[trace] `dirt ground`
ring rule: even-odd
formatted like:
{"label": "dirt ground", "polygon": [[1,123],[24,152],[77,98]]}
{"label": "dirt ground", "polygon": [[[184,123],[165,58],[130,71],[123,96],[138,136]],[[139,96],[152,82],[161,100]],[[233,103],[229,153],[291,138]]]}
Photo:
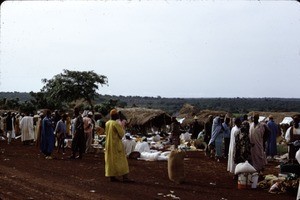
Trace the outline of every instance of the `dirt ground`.
{"label": "dirt ground", "polygon": [[[241,190],[237,188],[237,181],[232,180],[232,175],[226,171],[226,167],[227,161],[223,160],[218,162],[205,156],[203,152],[194,152],[185,158],[184,164],[186,177],[186,182],[182,184],[177,184],[169,180],[167,168],[167,161],[151,161],[129,160],[130,174],[130,178],[134,179],[135,183],[109,182],[104,175],[104,153],[97,153],[85,154],[82,160],[69,160],[70,148],[65,155],[54,153],[54,159],[47,161],[35,146],[23,146],[18,139],[8,146],[5,141],[0,141],[0,199],[97,199],[101,200],[128,199],[182,199],[194,199],[227,200],[241,199],[245,200],[250,199],[273,199],[290,200],[296,198],[296,194],[289,192],[281,194],[271,194],[265,189],[245,189]],[[269,163],[265,173],[278,175],[279,169],[274,167],[279,163]]]}

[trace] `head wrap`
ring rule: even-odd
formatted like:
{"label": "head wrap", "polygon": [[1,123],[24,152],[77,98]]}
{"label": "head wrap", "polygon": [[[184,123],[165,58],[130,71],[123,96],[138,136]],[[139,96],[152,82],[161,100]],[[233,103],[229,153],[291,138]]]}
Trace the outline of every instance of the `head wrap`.
{"label": "head wrap", "polygon": [[118,114],[117,110],[116,109],[112,109],[110,112],[110,116],[112,116]]}

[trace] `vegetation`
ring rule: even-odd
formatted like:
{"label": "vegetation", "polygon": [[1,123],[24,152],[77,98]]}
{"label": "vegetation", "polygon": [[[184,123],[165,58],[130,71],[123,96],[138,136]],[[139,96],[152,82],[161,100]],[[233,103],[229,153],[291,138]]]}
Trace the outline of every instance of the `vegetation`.
{"label": "vegetation", "polygon": [[103,75],[99,75],[92,71],[82,71],[84,72],[76,71],[65,70],[64,69],[62,73],[55,76],[51,79],[47,80],[46,78],[41,81],[45,84],[41,91],[44,95],[43,100],[47,102],[49,99],[51,103],[57,103],[56,106],[61,106],[65,103],[66,105],[74,101],[82,99],[86,101],[89,106],[93,107],[93,102],[98,94],[97,93],[98,88],[98,84],[103,85],[107,85],[108,81],[107,77]]}
{"label": "vegetation", "polygon": [[300,112],[300,99],[288,98],[164,98],[160,97],[118,96],[102,95],[97,93],[98,85],[108,85],[108,80],[106,76],[97,74],[92,71],[72,71],[64,69],[62,73],[55,76],[51,79],[44,79],[41,81],[45,84],[41,91],[36,93],[32,92],[28,93],[12,92],[0,92],[0,109],[5,110],[16,110],[21,112],[34,111],[41,109],[47,108],[52,110],[56,109],[65,110],[71,109],[76,105],[76,101],[80,102],[82,107],[99,112],[105,115],[113,108],[117,106],[122,108],[129,107],[140,107],[164,110],[171,115],[176,113],[182,108],[184,104],[189,104],[200,110],[207,110],[224,111],[239,114],[249,113],[251,111],[278,112]]}
{"label": "vegetation", "polygon": [[[123,107],[141,107],[157,109],[161,109],[171,114],[178,112],[184,104],[188,103],[202,110],[208,109],[213,110],[220,110],[233,113],[247,113],[251,111],[280,112],[300,112],[300,99],[292,98],[173,98],[151,97],[129,96],[120,96],[102,95],[98,94],[95,98],[95,105],[94,107],[95,111],[107,114],[109,110],[115,106]],[[43,101],[43,95],[39,93],[31,93],[9,92],[0,92],[0,109],[5,110],[10,109],[15,110],[19,110],[21,105],[25,104],[25,107],[30,107],[30,105],[34,105],[36,110],[43,108],[50,108],[50,106]],[[62,107],[55,107],[50,109],[61,108]],[[40,103],[36,103],[38,100]]]}

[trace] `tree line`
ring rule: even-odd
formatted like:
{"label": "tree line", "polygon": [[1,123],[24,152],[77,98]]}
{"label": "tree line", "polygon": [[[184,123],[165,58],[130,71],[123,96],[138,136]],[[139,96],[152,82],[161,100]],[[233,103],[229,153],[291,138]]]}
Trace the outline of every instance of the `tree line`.
{"label": "tree line", "polygon": [[[164,110],[170,114],[173,114],[177,112],[187,103],[192,105],[201,110],[219,110],[234,113],[248,113],[252,111],[277,112],[300,112],[300,99],[296,98],[224,98],[171,98],[153,97],[131,96],[127,96],[105,95],[97,94],[94,101],[94,109],[105,114],[109,108],[116,106],[125,108],[128,107],[141,107]],[[19,92],[0,92],[0,110],[36,110],[48,107],[47,105],[33,105],[34,99],[31,93]]]}
{"label": "tree line", "polygon": [[30,112],[45,108],[53,110],[55,109],[66,110],[72,109],[76,106],[81,106],[85,109],[92,110],[99,112],[105,115],[113,108],[117,106],[122,108],[129,107],[143,107],[153,109],[160,109],[165,111],[172,115],[179,111],[185,104],[189,104],[200,110],[210,110],[223,111],[240,114],[248,113],[252,111],[285,112],[300,112],[300,99],[294,98],[206,98],[164,98],[159,96],[155,97],[125,96],[114,96],[97,93],[99,86],[108,85],[108,77],[98,74],[93,71],[72,71],[64,69],[62,73],[56,75],[51,79],[41,79],[44,85],[39,92],[21,93],[23,92],[0,92],[0,109],[5,110],[15,110],[21,112]]}

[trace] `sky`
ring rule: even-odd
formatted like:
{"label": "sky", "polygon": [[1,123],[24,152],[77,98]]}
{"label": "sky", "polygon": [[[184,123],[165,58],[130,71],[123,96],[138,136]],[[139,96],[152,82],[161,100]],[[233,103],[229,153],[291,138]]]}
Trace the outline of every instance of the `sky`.
{"label": "sky", "polygon": [[229,97],[262,98],[267,97],[300,98],[300,3],[296,1],[165,1],[109,1],[45,1],[5,1],[1,6],[0,31],[0,92],[39,92],[43,86],[42,79],[51,79],[65,69],[76,71],[93,71],[108,78],[108,85],[100,86],[98,92],[104,95],[155,97],[201,98],[214,97]]}

